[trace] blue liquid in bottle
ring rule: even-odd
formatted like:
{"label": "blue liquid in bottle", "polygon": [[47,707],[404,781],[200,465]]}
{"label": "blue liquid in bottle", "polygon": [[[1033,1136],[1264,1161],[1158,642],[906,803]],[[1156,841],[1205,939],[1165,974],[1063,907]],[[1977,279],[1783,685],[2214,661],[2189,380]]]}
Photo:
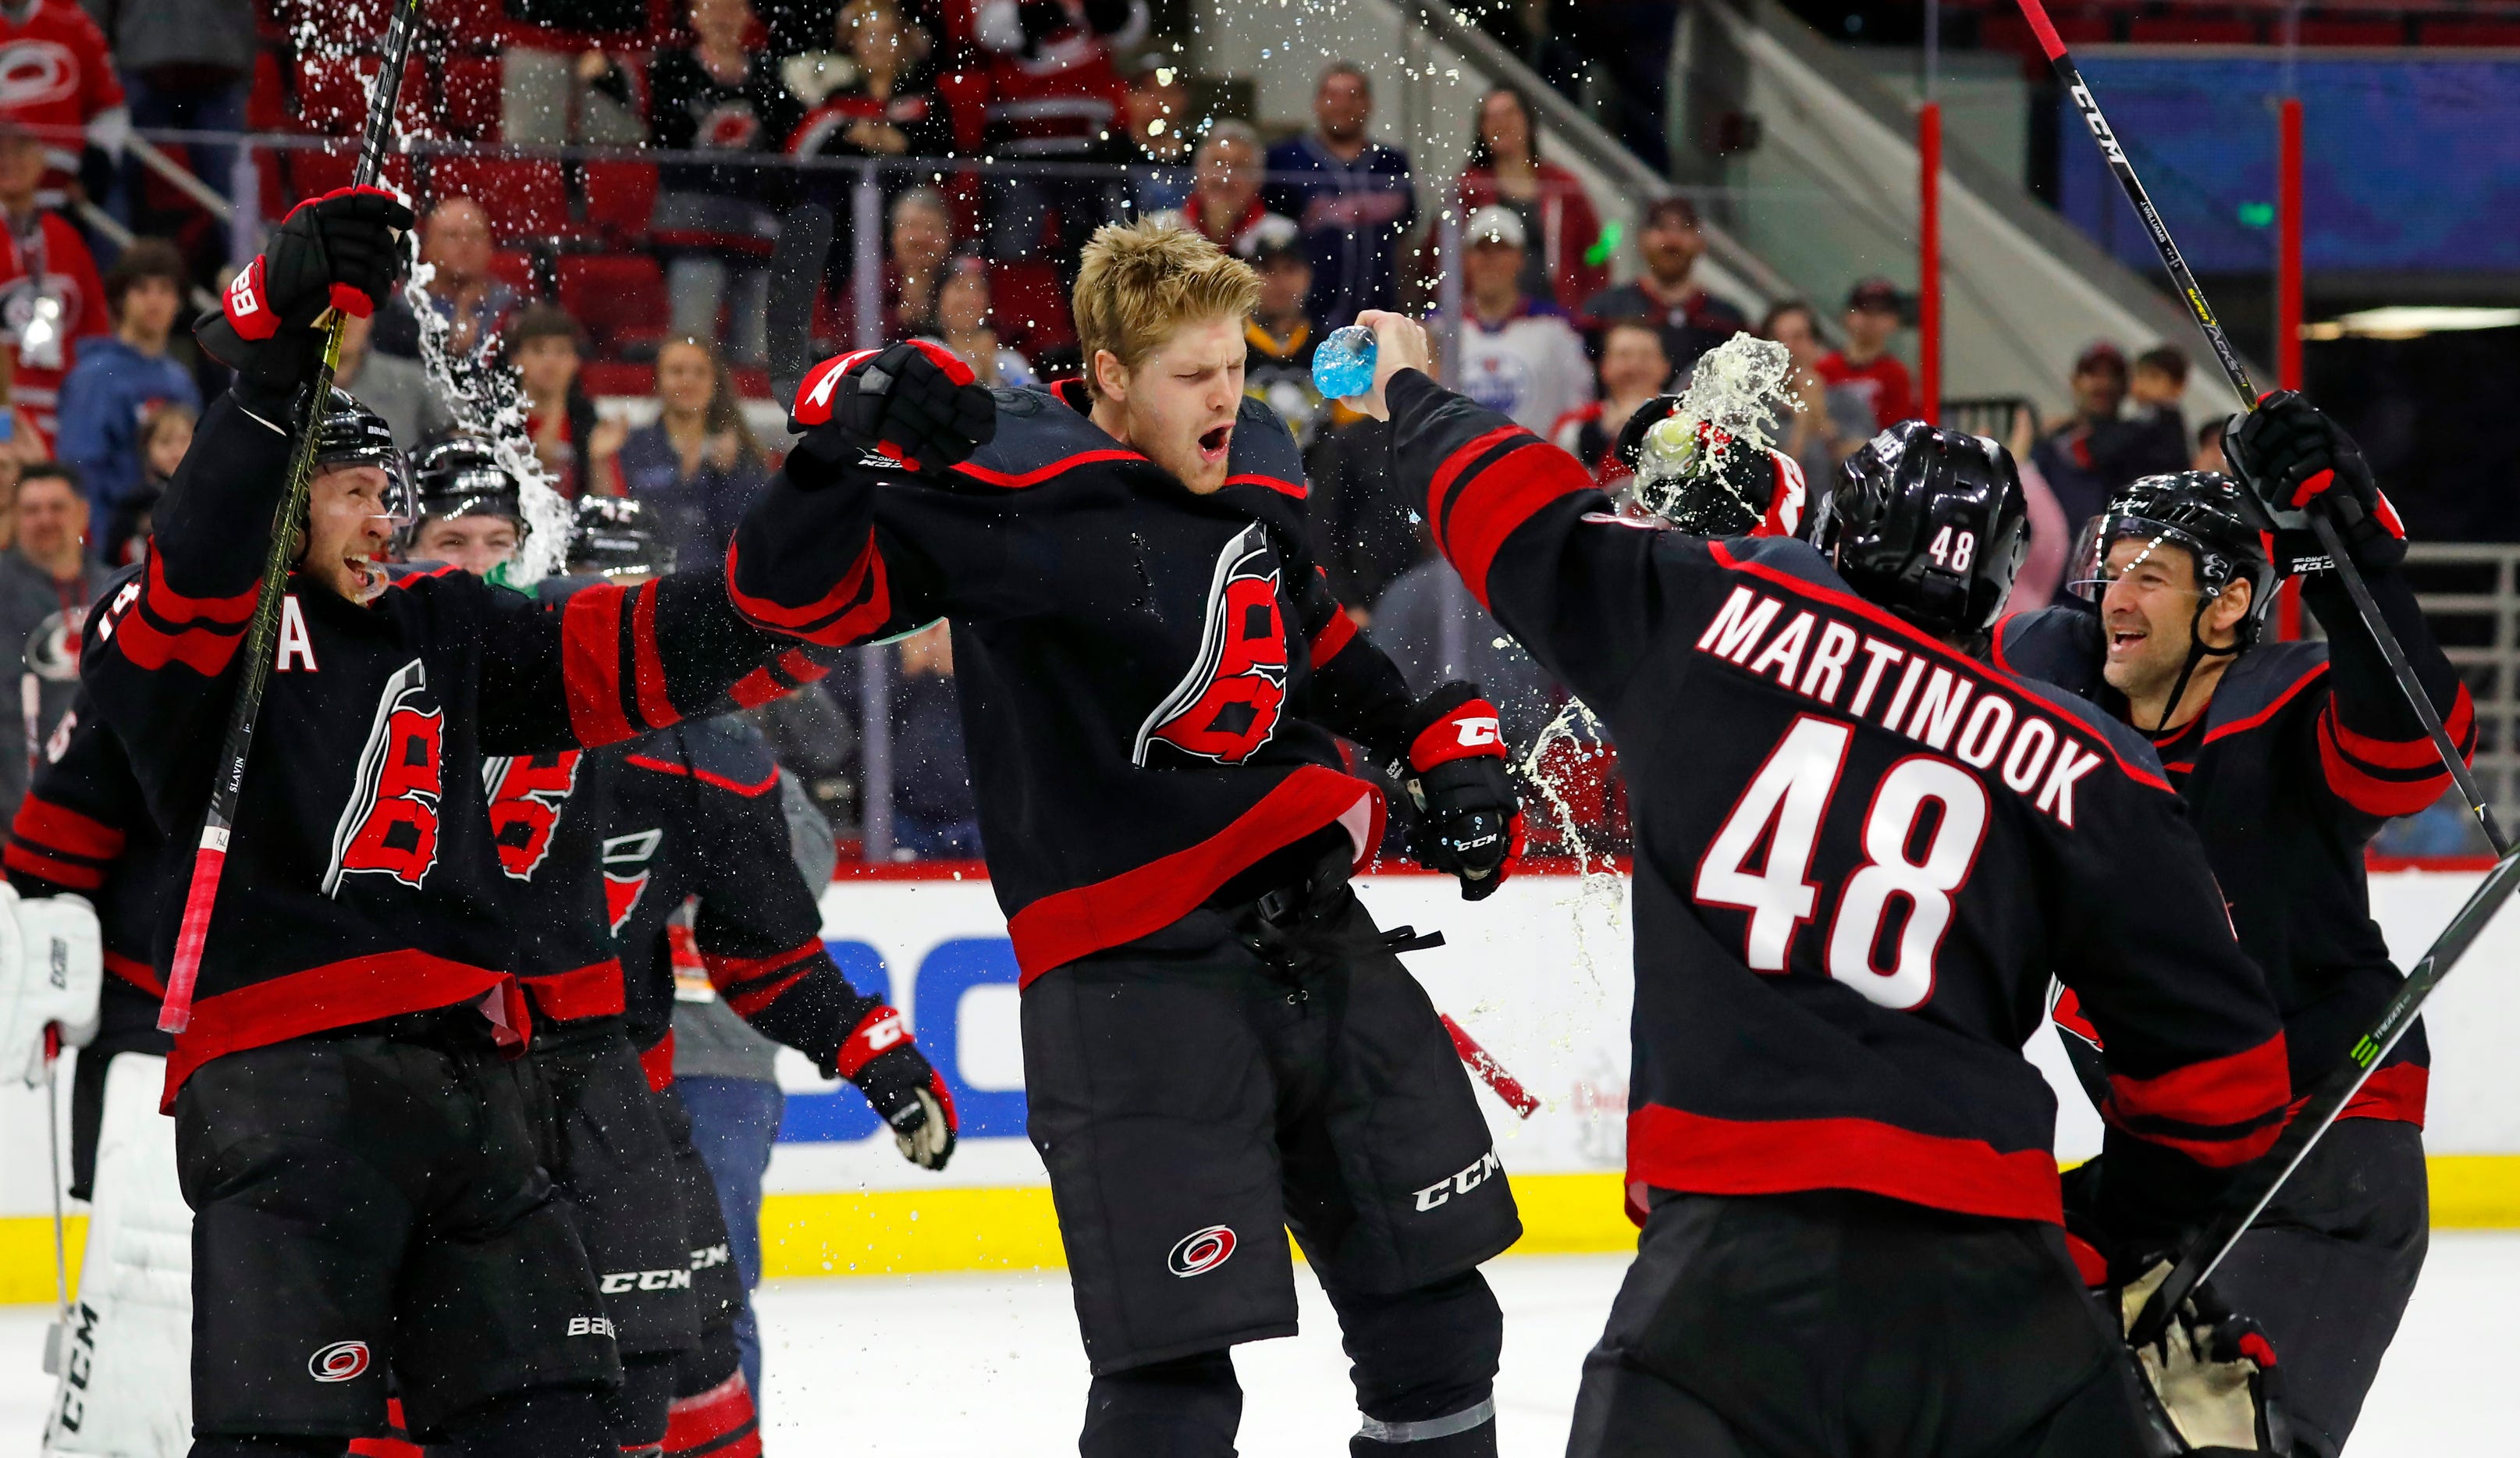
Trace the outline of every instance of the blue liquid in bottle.
{"label": "blue liquid in bottle", "polygon": [[1315,387],[1325,397],[1336,399],[1361,395],[1371,390],[1376,363],[1376,345],[1372,330],[1358,324],[1333,331],[1317,349],[1312,368]]}

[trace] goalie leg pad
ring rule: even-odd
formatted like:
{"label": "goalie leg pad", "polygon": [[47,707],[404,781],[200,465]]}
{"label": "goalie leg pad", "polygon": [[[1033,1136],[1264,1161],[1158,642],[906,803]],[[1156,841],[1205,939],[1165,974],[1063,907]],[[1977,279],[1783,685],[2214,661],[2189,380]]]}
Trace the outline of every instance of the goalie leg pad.
{"label": "goalie leg pad", "polygon": [[179,1187],[173,1122],[157,1110],[165,1077],[162,1058],[127,1053],[113,1059],[107,1076],[87,1248],[62,1384],[47,1425],[46,1453],[113,1455],[117,1458],[181,1458],[192,1441],[190,1387],[177,1376],[190,1371],[192,1215]]}

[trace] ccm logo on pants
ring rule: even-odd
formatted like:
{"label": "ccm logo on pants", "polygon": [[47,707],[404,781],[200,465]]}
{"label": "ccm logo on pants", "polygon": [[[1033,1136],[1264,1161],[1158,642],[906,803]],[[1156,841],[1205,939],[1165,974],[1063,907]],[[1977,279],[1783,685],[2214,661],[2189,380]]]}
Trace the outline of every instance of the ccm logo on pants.
{"label": "ccm logo on pants", "polygon": [[1502,1173],[1501,1162],[1492,1150],[1447,1179],[1416,1192],[1415,1207],[1419,1212],[1429,1211],[1445,1204],[1456,1194],[1465,1195],[1481,1185],[1492,1175]]}
{"label": "ccm logo on pants", "polygon": [[660,1269],[655,1270],[604,1273],[601,1283],[601,1294],[614,1295],[637,1291],[660,1291],[692,1288],[691,1270]]}

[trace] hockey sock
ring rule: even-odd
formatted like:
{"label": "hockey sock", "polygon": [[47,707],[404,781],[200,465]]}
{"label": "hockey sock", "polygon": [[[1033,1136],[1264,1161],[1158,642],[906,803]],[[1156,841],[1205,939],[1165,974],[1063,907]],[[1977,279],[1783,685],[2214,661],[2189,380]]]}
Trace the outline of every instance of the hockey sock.
{"label": "hockey sock", "polygon": [[198,1436],[190,1447],[191,1458],[338,1458],[345,1451],[347,1440],[339,1437],[247,1435]]}
{"label": "hockey sock", "polygon": [[738,1370],[715,1386],[695,1394],[676,1398],[672,1403],[663,1447],[664,1458],[759,1458],[761,1447],[756,1409],[742,1374]]}
{"label": "hockey sock", "polygon": [[449,1458],[617,1458],[601,1397],[595,1389],[582,1387],[540,1388],[500,1397],[466,1410],[446,1424]]}
{"label": "hockey sock", "polygon": [[1083,1458],[1232,1458],[1243,1399],[1229,1351],[1217,1350],[1096,1377],[1089,1390],[1087,1415],[1078,1447]]}
{"label": "hockey sock", "polygon": [[605,1412],[614,1443],[625,1455],[655,1454],[666,1434],[677,1365],[677,1354],[668,1352],[625,1359],[623,1386],[603,1397]]}
{"label": "hockey sock", "polygon": [[1482,1276],[1475,1269],[1432,1285],[1394,1295],[1334,1295],[1364,1424],[1350,1444],[1353,1458],[1487,1458],[1497,1452],[1492,1390],[1502,1352],[1502,1313]]}

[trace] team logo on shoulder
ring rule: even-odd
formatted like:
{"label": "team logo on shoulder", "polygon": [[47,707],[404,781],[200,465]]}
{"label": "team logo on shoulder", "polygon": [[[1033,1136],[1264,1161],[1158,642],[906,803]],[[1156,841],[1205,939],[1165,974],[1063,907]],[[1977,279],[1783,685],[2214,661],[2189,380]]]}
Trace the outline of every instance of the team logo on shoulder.
{"label": "team logo on shoulder", "polygon": [[1207,600],[1200,655],[1187,674],[1144,721],[1137,736],[1132,761],[1144,767],[1158,741],[1203,761],[1240,764],[1270,741],[1280,718],[1288,669],[1288,652],[1280,603],[1282,569],[1263,528],[1255,523],[1228,543],[1220,555]]}
{"label": "team logo on shoulder", "polygon": [[606,899],[611,931],[618,935],[629,919],[651,880],[652,871],[648,864],[661,842],[661,830],[650,830],[608,839],[602,846]]}
{"label": "team logo on shoulder", "polygon": [[581,752],[568,751],[526,756],[505,756],[484,758],[483,778],[494,843],[503,872],[512,880],[530,881],[549,851],[562,810],[573,787]]}
{"label": "team logo on shoulder", "polygon": [[327,896],[337,896],[346,875],[385,875],[411,888],[422,888],[436,858],[442,792],[442,711],[428,689],[423,662],[415,659],[386,680],[359,761],[352,792],[336,826],[331,862],[322,887]]}
{"label": "team logo on shoulder", "polygon": [[350,1381],[364,1374],[371,1365],[371,1348],[363,1342],[346,1341],[335,1343],[320,1349],[309,1358],[308,1372],[320,1384],[336,1384]]}
{"label": "team logo on shoulder", "polygon": [[1224,1263],[1236,1250],[1237,1238],[1230,1226],[1214,1225],[1192,1232],[1175,1245],[1168,1255],[1168,1266],[1177,1277],[1188,1278],[1203,1274]]}

